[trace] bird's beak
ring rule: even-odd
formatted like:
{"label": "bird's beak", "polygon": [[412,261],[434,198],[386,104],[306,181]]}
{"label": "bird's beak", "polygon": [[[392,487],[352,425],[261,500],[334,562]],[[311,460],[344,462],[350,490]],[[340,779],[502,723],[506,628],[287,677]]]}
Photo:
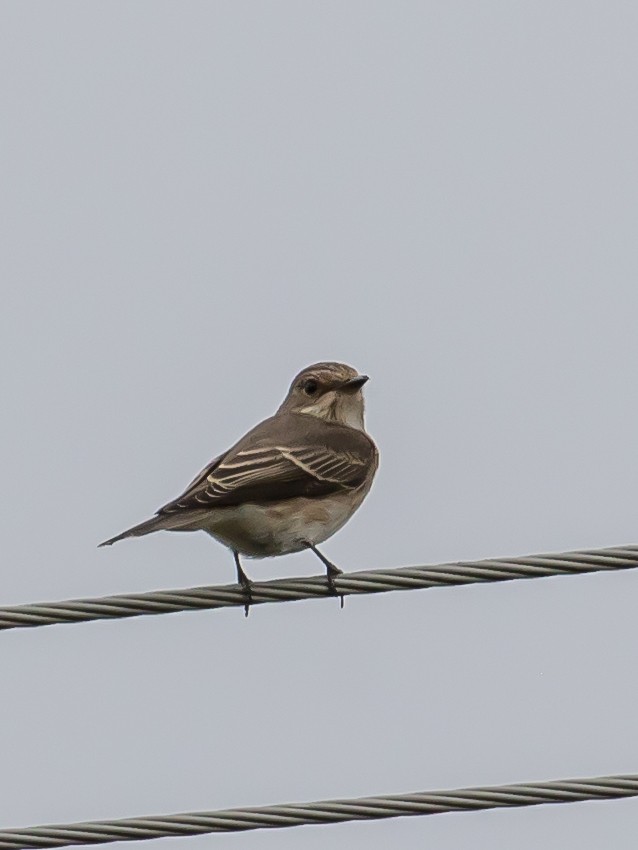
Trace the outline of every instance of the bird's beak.
{"label": "bird's beak", "polygon": [[369,379],[368,375],[359,375],[347,380],[342,383],[340,388],[343,390],[354,392],[360,389]]}

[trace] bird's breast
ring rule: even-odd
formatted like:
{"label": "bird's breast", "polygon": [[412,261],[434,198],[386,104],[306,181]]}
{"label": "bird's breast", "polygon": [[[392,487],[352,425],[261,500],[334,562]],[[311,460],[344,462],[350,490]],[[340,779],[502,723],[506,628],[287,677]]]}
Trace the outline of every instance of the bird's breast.
{"label": "bird's breast", "polygon": [[366,492],[362,490],[345,492],[323,497],[299,497],[275,503],[245,503],[241,505],[210,510],[208,521],[202,526],[207,532],[224,544],[244,555],[258,558],[286,554],[301,551],[307,546],[307,542],[318,544],[326,540],[343,526],[361,503]]}

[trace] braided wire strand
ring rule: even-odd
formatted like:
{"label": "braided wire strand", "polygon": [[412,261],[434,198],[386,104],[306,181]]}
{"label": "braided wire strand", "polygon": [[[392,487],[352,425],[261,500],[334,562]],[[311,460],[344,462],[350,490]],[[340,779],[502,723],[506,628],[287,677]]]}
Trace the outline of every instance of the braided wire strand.
{"label": "braided wire strand", "polygon": [[[343,596],[492,582],[638,568],[638,545],[601,549],[452,563],[430,566],[418,566],[364,571],[340,574],[335,582],[337,594]],[[179,612],[228,607],[242,607],[246,604],[243,590],[237,584],[118,595],[95,598],[0,607],[0,630]],[[252,583],[252,605],[326,597],[333,595],[324,575]]]}
{"label": "braided wire strand", "polygon": [[31,827],[20,829],[0,830],[0,850],[21,850],[105,843],[123,840],[145,840],[157,838],[265,829],[433,814],[592,800],[606,800],[638,796],[638,774],[460,789],[443,791],[320,801],[307,803],[231,809],[126,819]]}

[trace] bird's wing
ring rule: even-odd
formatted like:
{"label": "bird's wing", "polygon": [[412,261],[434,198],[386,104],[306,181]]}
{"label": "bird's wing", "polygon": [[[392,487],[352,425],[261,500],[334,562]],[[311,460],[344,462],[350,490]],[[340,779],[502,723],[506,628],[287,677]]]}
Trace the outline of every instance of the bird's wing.
{"label": "bird's wing", "polygon": [[173,513],[177,511],[234,505],[249,501],[266,502],[302,496],[322,495],[359,486],[365,480],[370,461],[366,451],[356,442],[352,447],[332,447],[325,445],[300,445],[288,446],[284,444],[238,447],[212,462],[180,497],[162,508],[159,513]]}
{"label": "bird's wing", "polygon": [[206,480],[213,471],[229,453],[228,451],[221,454],[209,462],[195,477],[176,501],[178,501],[198,489]]}

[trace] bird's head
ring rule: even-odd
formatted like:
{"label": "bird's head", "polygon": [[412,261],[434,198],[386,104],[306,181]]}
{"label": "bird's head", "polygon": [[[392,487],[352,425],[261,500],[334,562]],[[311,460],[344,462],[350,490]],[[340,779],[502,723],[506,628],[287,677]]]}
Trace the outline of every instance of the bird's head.
{"label": "bird's head", "polygon": [[369,376],[359,374],[355,369],[345,364],[333,362],[321,362],[305,368],[295,378],[279,411],[312,415],[321,419],[364,430],[364,401],[362,389]]}

